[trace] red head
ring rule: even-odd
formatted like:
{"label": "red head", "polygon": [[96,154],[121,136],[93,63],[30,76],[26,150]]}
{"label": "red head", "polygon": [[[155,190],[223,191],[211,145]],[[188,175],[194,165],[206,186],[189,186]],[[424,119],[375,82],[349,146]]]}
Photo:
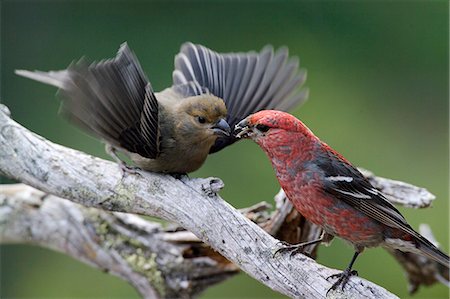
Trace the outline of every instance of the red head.
{"label": "red head", "polygon": [[[235,136],[239,138],[250,138],[260,145],[269,155],[279,155],[287,153],[288,156],[292,155],[294,147],[300,152],[303,152],[303,159],[311,159],[307,150],[311,150],[313,146],[318,144],[329,152],[340,158],[344,162],[349,163],[342,155],[335,151],[326,144],[322,142],[299,120],[293,116],[285,112],[273,110],[264,110],[249,116],[238,123],[235,128]],[[288,151],[286,146],[291,147]]]}
{"label": "red head", "polygon": [[261,139],[268,137],[273,134],[281,132],[294,132],[299,133],[308,137],[313,137],[314,135],[302,122],[290,114],[285,112],[274,110],[263,110],[249,116],[237,124],[235,128],[236,136],[239,138],[251,138],[257,142]]}

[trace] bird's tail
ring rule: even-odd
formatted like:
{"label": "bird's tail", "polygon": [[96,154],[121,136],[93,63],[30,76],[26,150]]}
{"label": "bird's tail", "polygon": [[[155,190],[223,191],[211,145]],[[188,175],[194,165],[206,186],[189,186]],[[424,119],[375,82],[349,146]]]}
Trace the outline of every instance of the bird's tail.
{"label": "bird's tail", "polygon": [[404,230],[399,230],[395,229],[386,231],[387,235],[385,239],[385,246],[402,251],[415,253],[429,258],[442,265],[446,267],[446,268],[450,268],[450,259],[448,255],[443,252],[436,246],[430,241],[407,225]]}
{"label": "bird's tail", "polygon": [[66,83],[69,77],[67,70],[45,72],[39,71],[17,70],[15,70],[15,73],[20,76],[21,76],[37,81],[57,87],[61,89],[64,89]]}
{"label": "bird's tail", "polygon": [[448,268],[450,267],[450,260],[449,256],[442,251],[425,238],[422,236],[419,237],[415,237],[417,246],[417,249],[425,256],[439,263]]}

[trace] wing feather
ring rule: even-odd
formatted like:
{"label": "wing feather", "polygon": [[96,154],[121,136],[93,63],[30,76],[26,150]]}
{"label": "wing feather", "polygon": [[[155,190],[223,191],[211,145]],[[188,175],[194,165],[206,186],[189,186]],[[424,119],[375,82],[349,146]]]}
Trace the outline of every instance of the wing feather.
{"label": "wing feather", "polygon": [[[400,229],[418,238],[422,237],[411,228],[399,211],[390,203],[380,191],[373,187],[369,181],[354,167],[347,162],[341,159],[333,153],[325,150],[322,155],[318,160],[318,165],[325,175],[326,181],[324,188],[326,192],[343,201],[371,218],[388,226]],[[341,180],[333,179],[326,179],[329,178],[342,178]]]}
{"label": "wing feather", "polygon": [[[196,81],[216,96],[224,99],[228,112],[227,120],[232,128],[238,121],[252,113],[265,109],[286,110],[304,102],[309,94],[300,88],[306,79],[305,72],[299,69],[298,59],[294,58],[288,59],[288,51],[285,46],[274,52],[273,46],[267,45],[260,52],[236,53],[218,53],[199,45],[185,43],[175,58],[175,68],[173,76],[173,84],[177,85],[191,81]],[[212,153],[236,141],[234,137],[219,138],[217,143],[212,149]]]}
{"label": "wing feather", "polygon": [[[120,48],[115,58],[103,60],[97,63],[88,64],[84,59],[72,64],[65,70],[61,71],[42,72],[16,71],[17,74],[48,84],[58,87],[62,102],[60,112],[69,119],[85,130],[103,139],[112,145],[141,155],[148,158],[156,158],[159,153],[158,102],[152,90],[149,82],[141,67],[137,58],[125,42]],[[185,69],[182,77],[189,72]],[[186,67],[192,66],[190,63],[186,63]]]}

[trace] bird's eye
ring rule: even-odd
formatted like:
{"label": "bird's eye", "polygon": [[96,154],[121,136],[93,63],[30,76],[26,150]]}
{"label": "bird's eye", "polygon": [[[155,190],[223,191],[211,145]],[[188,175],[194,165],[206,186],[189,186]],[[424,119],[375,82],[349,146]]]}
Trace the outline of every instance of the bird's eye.
{"label": "bird's eye", "polygon": [[200,116],[198,116],[197,119],[199,123],[203,124],[207,121],[206,120],[204,117]]}
{"label": "bird's eye", "polygon": [[261,124],[257,124],[256,127],[259,131],[263,132],[267,132],[270,128],[271,127]]}

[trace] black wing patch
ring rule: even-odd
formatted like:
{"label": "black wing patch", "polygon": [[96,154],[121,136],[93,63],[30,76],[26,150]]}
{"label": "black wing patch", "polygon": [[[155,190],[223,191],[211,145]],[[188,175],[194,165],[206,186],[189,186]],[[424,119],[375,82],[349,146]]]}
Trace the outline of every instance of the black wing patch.
{"label": "black wing patch", "polygon": [[325,176],[325,192],[341,200],[373,219],[388,226],[398,229],[414,237],[415,241],[415,245],[418,249],[423,254],[448,267],[449,261],[449,257],[435,246],[429,241],[418,233],[409,225],[401,214],[385,197],[381,192],[373,187],[370,183],[357,169],[328,150],[324,150],[318,160],[318,166]]}
{"label": "black wing patch", "polygon": [[324,151],[319,159],[318,165],[325,175],[325,185],[324,187],[326,192],[343,201],[372,218],[388,226],[398,228],[415,236],[420,236],[409,225],[401,214],[385,197],[380,191],[373,187],[369,181],[354,167],[346,162],[340,159],[332,153]]}
{"label": "black wing patch", "polygon": [[141,67],[136,57],[125,42],[120,48],[115,58],[88,65],[83,59],[68,67],[60,93],[62,100],[61,112],[68,118],[86,130],[104,139],[112,145],[141,155],[148,158],[157,158],[159,151],[158,103],[150,84]]}
{"label": "black wing patch", "polygon": [[[267,46],[258,52],[220,54],[200,45],[195,45],[191,43],[185,43],[175,58],[175,69],[173,73],[173,85],[185,84],[190,81],[196,81],[216,96],[224,100],[228,111],[227,120],[232,129],[242,119],[251,114],[264,109],[288,110],[304,102],[307,98],[308,91],[299,89],[306,79],[306,70],[299,70],[299,60],[295,57],[288,59],[288,50],[284,47],[275,52],[272,46]],[[212,148],[212,153],[236,141],[234,137],[218,138],[216,145]]]}

